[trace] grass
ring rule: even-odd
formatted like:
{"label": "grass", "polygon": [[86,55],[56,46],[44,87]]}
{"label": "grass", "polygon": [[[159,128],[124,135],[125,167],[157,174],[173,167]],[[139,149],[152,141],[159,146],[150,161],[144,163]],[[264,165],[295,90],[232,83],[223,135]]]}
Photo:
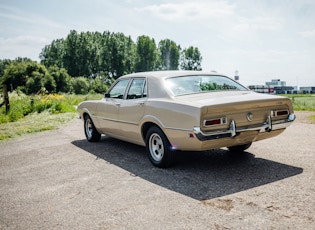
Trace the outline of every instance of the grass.
{"label": "grass", "polygon": [[74,113],[67,113],[51,114],[47,111],[40,113],[33,113],[18,120],[18,121],[1,124],[0,131],[0,143],[8,139],[13,139],[22,136],[26,134],[34,133],[43,131],[55,129],[67,123],[77,115]]}
{"label": "grass", "polygon": [[99,94],[83,95],[62,95],[56,94],[44,95],[28,96],[14,92],[9,95],[10,101],[10,111],[6,115],[4,106],[0,108],[0,143],[1,143],[9,139],[13,139],[26,134],[40,132],[42,131],[55,129],[67,123],[75,117],[76,117],[76,106],[82,101],[102,98],[103,96]]}
{"label": "grass", "polygon": [[292,102],[294,110],[297,111],[315,111],[315,95],[313,94],[298,94],[296,95],[282,95],[290,98]]}

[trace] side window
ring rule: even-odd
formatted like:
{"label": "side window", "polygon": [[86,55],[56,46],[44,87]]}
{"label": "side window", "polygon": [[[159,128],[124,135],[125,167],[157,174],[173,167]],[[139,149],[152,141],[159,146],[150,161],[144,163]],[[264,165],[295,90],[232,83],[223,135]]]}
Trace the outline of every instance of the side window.
{"label": "side window", "polygon": [[126,79],[122,80],[116,83],[114,87],[113,87],[109,93],[109,97],[112,98],[123,99],[125,93],[129,80],[130,79]]}
{"label": "side window", "polygon": [[131,84],[127,95],[127,99],[135,99],[142,98],[147,96],[146,87],[146,80],[143,78],[139,78],[141,79],[133,79]]}

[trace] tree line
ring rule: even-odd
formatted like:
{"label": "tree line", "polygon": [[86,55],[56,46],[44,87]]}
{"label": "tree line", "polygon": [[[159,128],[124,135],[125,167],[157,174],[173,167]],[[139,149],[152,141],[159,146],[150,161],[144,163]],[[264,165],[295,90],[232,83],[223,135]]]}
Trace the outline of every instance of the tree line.
{"label": "tree line", "polygon": [[39,55],[40,63],[33,61],[28,58],[18,58],[14,60],[5,59],[0,61],[0,85],[6,84],[9,90],[19,89],[27,94],[32,94],[44,91],[49,93],[60,92],[86,93],[88,91],[101,92],[102,94],[106,90],[109,83],[121,76],[128,73],[159,70],[202,70],[201,64],[202,58],[201,54],[197,47],[192,46],[182,49],[180,45],[169,39],[160,40],[157,45],[154,39],[144,35],[138,37],[135,43],[130,36],[126,36],[122,33],[114,33],[107,31],[102,33],[98,32],[83,32],[79,33],[72,29],[65,39],[56,39],[44,47]]}

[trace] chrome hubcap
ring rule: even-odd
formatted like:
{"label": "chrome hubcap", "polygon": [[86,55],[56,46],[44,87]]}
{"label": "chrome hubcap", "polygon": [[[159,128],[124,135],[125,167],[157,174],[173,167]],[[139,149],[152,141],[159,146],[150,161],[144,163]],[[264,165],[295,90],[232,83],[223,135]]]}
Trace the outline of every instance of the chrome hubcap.
{"label": "chrome hubcap", "polygon": [[93,127],[92,129],[92,124],[90,120],[91,119],[87,119],[85,122],[85,128],[87,136],[90,137],[92,136],[92,131]]}
{"label": "chrome hubcap", "polygon": [[153,159],[158,162],[162,160],[164,153],[164,147],[163,142],[161,138],[158,134],[155,133],[150,136],[149,145],[150,153]]}

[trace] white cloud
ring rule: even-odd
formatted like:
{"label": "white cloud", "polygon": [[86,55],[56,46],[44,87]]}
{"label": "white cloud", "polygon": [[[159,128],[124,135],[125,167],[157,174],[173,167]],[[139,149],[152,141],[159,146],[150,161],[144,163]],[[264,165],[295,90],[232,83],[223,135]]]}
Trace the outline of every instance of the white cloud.
{"label": "white cloud", "polygon": [[236,24],[233,28],[233,30],[239,32],[246,31],[271,30],[276,30],[281,29],[282,25],[282,22],[276,18],[268,17],[263,17],[245,18],[243,17],[239,19],[239,23]]}
{"label": "white cloud", "polygon": [[146,12],[153,15],[159,19],[184,22],[182,21],[190,21],[210,18],[217,17],[221,18],[222,16],[226,16],[230,15],[234,13],[234,6],[223,1],[210,1],[212,2],[204,1],[196,1],[192,2],[170,3],[155,5],[146,6],[141,8],[136,8],[137,11],[142,12]]}
{"label": "white cloud", "polygon": [[315,38],[315,28],[314,30],[310,30],[299,32],[300,35],[305,38]]}
{"label": "white cloud", "polygon": [[39,53],[40,53],[42,48],[46,45],[50,43],[47,39],[42,37],[26,36],[18,36],[18,37],[6,39],[4,38],[0,38],[0,59],[14,59],[17,57],[28,57],[32,59],[33,60],[38,60]]}

